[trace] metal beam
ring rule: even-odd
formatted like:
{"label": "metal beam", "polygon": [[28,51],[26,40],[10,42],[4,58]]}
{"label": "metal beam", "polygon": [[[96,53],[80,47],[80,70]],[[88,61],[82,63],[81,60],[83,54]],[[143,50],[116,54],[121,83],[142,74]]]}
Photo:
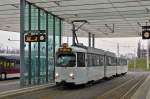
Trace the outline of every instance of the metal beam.
{"label": "metal beam", "polygon": [[[75,9],[61,10],[62,9],[58,10],[50,10],[48,11],[55,12],[67,12],[70,11],[68,12],[75,11],[79,11],[90,10],[88,11],[95,10],[108,10],[113,8],[115,7],[111,7],[99,8],[101,7],[93,8],[88,8],[88,6],[85,10],[85,8],[81,9]],[[133,9],[134,7],[138,8],[140,6],[126,6],[124,7],[116,7],[117,9],[122,8],[132,7]],[[144,5],[143,4],[143,6],[144,6]]]}
{"label": "metal beam", "polygon": [[[109,17],[107,16],[114,17],[119,17],[121,15],[115,15],[111,14],[113,15],[109,15],[105,14],[107,15],[97,14],[90,14],[92,15],[86,15],[88,16],[84,15],[79,16],[81,15],[69,17],[68,15],[68,17],[64,17],[60,15],[60,17],[67,18],[83,18],[96,17],[107,17],[105,16]],[[127,16],[127,15],[130,16],[135,16],[140,15],[141,16],[142,15],[146,17],[147,17],[147,14],[145,13],[139,13],[137,14],[134,13],[130,14],[121,14]]]}
{"label": "metal beam", "polygon": [[24,67],[25,69],[24,55],[24,27],[25,29],[24,22],[24,18],[25,10],[24,12],[25,6],[25,0],[20,0],[20,69],[21,79],[20,77],[21,81],[20,79],[20,85],[23,86],[24,86],[24,80],[23,82],[24,78],[23,80],[24,73],[23,75],[23,70],[25,70]]}
{"label": "metal beam", "polygon": [[89,31],[89,39],[88,44],[89,42],[89,47],[91,47],[91,33]]}
{"label": "metal beam", "polygon": [[[97,3],[94,2],[92,3],[86,3],[82,4],[82,3],[77,4],[73,4],[73,3],[70,5],[61,5],[60,8],[63,7],[71,7],[84,6],[98,5],[102,5],[103,4],[103,5],[107,4],[111,4],[110,3],[101,3],[95,2]],[[117,3],[115,4],[119,3],[117,4],[124,3],[137,3],[137,1],[115,1],[111,3],[113,3]],[[59,8],[59,6],[52,6],[50,7],[46,7],[49,8]],[[53,1],[49,1],[47,2],[34,2],[37,3],[48,3]],[[141,0],[144,1],[150,1],[148,0]],[[68,2],[68,0],[65,1]],[[69,0],[69,1],[70,1],[71,0]],[[64,3],[65,3],[65,2],[64,1]]]}
{"label": "metal beam", "polygon": [[105,23],[105,27],[107,27],[113,34],[114,32],[114,23],[112,28],[106,24]]}
{"label": "metal beam", "polygon": [[[55,14],[61,16],[61,15],[65,15],[69,16],[70,15],[76,15],[74,14],[79,15],[92,14],[102,13],[102,14],[106,13],[104,14],[113,13],[118,13],[115,11],[105,11],[107,12],[103,11],[92,11],[88,12],[80,12],[67,14],[63,13],[64,14]],[[122,11],[118,11],[118,12],[123,13],[127,13],[140,12],[145,12],[145,10],[140,10],[136,9],[136,10]]]}
{"label": "metal beam", "polygon": [[56,30],[55,26],[56,22],[55,23],[56,19],[55,21],[55,16],[53,16],[53,58],[54,64],[52,65],[54,65],[53,78],[54,80],[55,78],[55,64],[56,66],[55,61],[55,33],[56,35],[55,31],[56,33],[55,28]]}
{"label": "metal beam", "polygon": [[46,13],[46,82],[48,82],[48,46],[51,46],[49,45],[48,44],[48,38],[49,32],[48,34],[49,25],[48,27],[49,22],[48,17],[48,13]]}
{"label": "metal beam", "polygon": [[[40,72],[41,66],[40,53],[40,48],[41,50],[40,46],[40,42],[38,42],[38,65],[37,63],[38,71],[38,84],[40,84],[40,79],[41,81],[40,75],[41,77]],[[41,26],[41,20],[40,9],[38,7],[38,30],[40,30]],[[40,34],[39,32],[38,34]]]}
{"label": "metal beam", "polygon": [[[29,53],[28,52],[29,59],[28,72],[28,81],[29,85],[31,85],[32,73],[32,68],[31,61],[32,63],[31,58],[32,60],[31,55],[31,42],[29,42],[29,49],[28,47]],[[29,21],[28,19],[29,25],[29,32],[31,29],[31,4],[29,4],[29,10],[28,8],[29,12]],[[30,32],[29,35],[31,35]]]}
{"label": "metal beam", "polygon": [[[93,18],[95,17],[91,18],[71,18],[68,20],[73,20],[77,19],[81,20],[85,19],[83,20],[88,20],[90,22],[92,20],[98,20],[102,21],[100,20],[104,21],[107,20],[105,21],[109,20],[111,20],[109,19],[111,18],[112,22],[114,19],[119,19],[123,20],[123,18],[112,18],[111,17],[109,18]],[[124,17],[127,18],[133,19],[136,18],[147,18],[148,20],[148,17],[139,16],[141,17],[137,16],[135,17]],[[130,21],[129,19],[128,21]],[[126,21],[125,20],[125,22],[126,22]]]}
{"label": "metal beam", "polygon": [[95,34],[92,34],[92,47],[95,48]]}

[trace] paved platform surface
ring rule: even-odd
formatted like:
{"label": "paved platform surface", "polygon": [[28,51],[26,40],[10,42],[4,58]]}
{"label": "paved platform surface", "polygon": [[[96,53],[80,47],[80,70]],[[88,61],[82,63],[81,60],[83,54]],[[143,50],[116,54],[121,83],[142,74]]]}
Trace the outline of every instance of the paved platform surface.
{"label": "paved platform surface", "polygon": [[16,90],[20,88],[20,84],[19,79],[12,79],[14,80],[10,79],[9,80],[1,81],[0,82],[0,93],[5,91]]}
{"label": "paved platform surface", "polygon": [[131,98],[132,99],[150,99],[150,75],[149,75],[142,85],[141,85],[135,93]]}
{"label": "paved platform surface", "polygon": [[[41,90],[32,91],[20,94],[9,96],[1,98],[1,99],[130,99],[131,97],[135,92],[136,90],[132,92],[130,89],[135,88],[137,87],[132,87],[137,84],[135,83],[139,84],[138,82],[144,81],[141,84],[144,82],[145,84],[145,79],[147,80],[149,73],[135,73],[131,72],[133,73],[129,73],[126,75],[110,79],[105,81],[106,80],[103,80],[93,85],[84,87],[82,86],[70,87],[72,88],[64,87],[55,86],[53,87],[48,87]],[[130,97],[130,98],[118,98],[118,95],[122,95],[119,97],[125,96],[123,95],[127,95]],[[133,93],[128,95],[129,94],[127,93],[129,92]],[[142,99],[147,99],[145,98],[139,98]],[[105,98],[100,98],[103,97]],[[138,86],[137,88],[139,88]],[[113,94],[113,98],[112,96]]]}

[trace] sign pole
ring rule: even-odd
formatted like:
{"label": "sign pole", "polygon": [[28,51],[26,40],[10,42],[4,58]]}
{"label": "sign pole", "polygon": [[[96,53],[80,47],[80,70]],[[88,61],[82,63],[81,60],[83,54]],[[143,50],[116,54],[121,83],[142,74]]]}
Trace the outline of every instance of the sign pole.
{"label": "sign pole", "polygon": [[134,72],[136,69],[136,49],[134,49]]}
{"label": "sign pole", "polygon": [[149,68],[149,40],[147,40],[147,71]]}

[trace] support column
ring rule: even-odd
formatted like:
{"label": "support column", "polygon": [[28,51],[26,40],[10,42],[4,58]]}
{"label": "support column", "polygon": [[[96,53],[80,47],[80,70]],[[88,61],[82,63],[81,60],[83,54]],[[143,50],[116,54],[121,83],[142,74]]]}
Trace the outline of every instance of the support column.
{"label": "support column", "polygon": [[24,81],[23,76],[23,71],[25,66],[24,63],[25,65],[24,60],[24,31],[25,25],[24,27],[25,23],[24,21],[25,17],[24,19],[25,11],[25,2],[26,4],[25,0],[20,0],[20,70],[21,76],[20,85],[23,86],[24,86],[24,82],[23,79]]}
{"label": "support column", "polygon": [[48,82],[48,22],[49,24],[48,19],[48,13],[46,11],[46,82]]}
{"label": "support column", "polygon": [[60,31],[59,37],[60,41],[59,39],[59,45],[61,48],[62,38],[61,40],[62,34],[62,22],[60,18],[59,21],[59,33]]}
{"label": "support column", "polygon": [[75,33],[76,29],[75,31],[75,26],[76,25],[72,24],[73,28],[72,26],[73,29],[72,30],[73,35],[72,33],[72,45],[75,45]]}
{"label": "support column", "polygon": [[147,71],[149,68],[149,40],[147,40]]}
{"label": "support column", "polygon": [[[32,60],[31,62],[31,42],[29,42],[29,54],[28,52],[29,59],[29,63],[28,72],[28,76],[29,80],[28,81],[29,85],[31,85],[31,81],[32,73],[30,72],[32,72],[31,68],[32,70],[31,64]],[[29,21],[28,19],[29,23],[29,31],[31,31],[31,4],[29,4]],[[31,35],[31,33],[28,34]]]}
{"label": "support column", "polygon": [[53,60],[54,64],[53,62],[54,66],[53,79],[55,79],[55,16],[53,16],[53,54],[54,62]]}
{"label": "support column", "polygon": [[89,42],[89,47],[91,47],[91,33],[89,31],[89,39],[88,44]]}
{"label": "support column", "polygon": [[[41,50],[40,46],[40,42],[38,42],[38,84],[40,84],[40,69],[41,65],[40,56],[40,48]],[[40,23],[41,25],[40,18],[40,9],[38,7],[38,30],[40,30]],[[40,34],[39,32],[38,35]]]}
{"label": "support column", "polygon": [[92,47],[95,48],[95,34],[92,34]]}

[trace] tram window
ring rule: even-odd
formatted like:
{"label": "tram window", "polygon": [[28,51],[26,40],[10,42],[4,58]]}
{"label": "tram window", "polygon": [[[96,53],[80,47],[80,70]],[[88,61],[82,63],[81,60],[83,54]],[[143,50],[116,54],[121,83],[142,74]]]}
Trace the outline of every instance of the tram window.
{"label": "tram window", "polygon": [[109,66],[110,66],[110,57],[106,56],[106,65]]}
{"label": "tram window", "polygon": [[120,59],[119,61],[119,65],[122,66],[123,66],[123,59]]}
{"label": "tram window", "polygon": [[10,64],[10,67],[14,67],[15,65],[14,61],[13,63],[12,61]]}
{"label": "tram window", "polygon": [[92,66],[92,56],[93,55],[89,54],[87,56],[88,61],[86,62],[88,62],[88,66]]}
{"label": "tram window", "polygon": [[100,64],[100,62],[99,55],[96,55],[96,66],[99,66]]}
{"label": "tram window", "polygon": [[16,64],[20,64],[20,61],[18,60],[16,60]]}
{"label": "tram window", "polygon": [[9,68],[9,61],[6,62],[6,67]]}
{"label": "tram window", "polygon": [[99,61],[100,59],[99,63],[100,61],[99,65],[102,66],[104,65],[104,56],[101,56],[100,54]]}
{"label": "tram window", "polygon": [[115,57],[111,57],[111,64],[112,66],[116,66],[116,58]]}
{"label": "tram window", "polygon": [[117,66],[119,66],[119,59],[117,57]]}
{"label": "tram window", "polygon": [[95,66],[99,66],[99,55],[93,55],[93,65]]}
{"label": "tram window", "polygon": [[127,65],[127,60],[123,59],[123,65]]}
{"label": "tram window", "polygon": [[4,68],[6,68],[6,61],[4,61]]}
{"label": "tram window", "polygon": [[59,54],[57,58],[56,65],[58,67],[74,67],[76,62],[76,58],[74,54],[60,54],[60,56]]}
{"label": "tram window", "polygon": [[94,54],[92,54],[92,65],[95,66],[96,66],[96,59]]}
{"label": "tram window", "polygon": [[85,53],[79,52],[77,54],[77,66],[80,67],[85,67]]}
{"label": "tram window", "polygon": [[114,57],[106,56],[106,65],[109,66],[116,66],[116,58]]}

